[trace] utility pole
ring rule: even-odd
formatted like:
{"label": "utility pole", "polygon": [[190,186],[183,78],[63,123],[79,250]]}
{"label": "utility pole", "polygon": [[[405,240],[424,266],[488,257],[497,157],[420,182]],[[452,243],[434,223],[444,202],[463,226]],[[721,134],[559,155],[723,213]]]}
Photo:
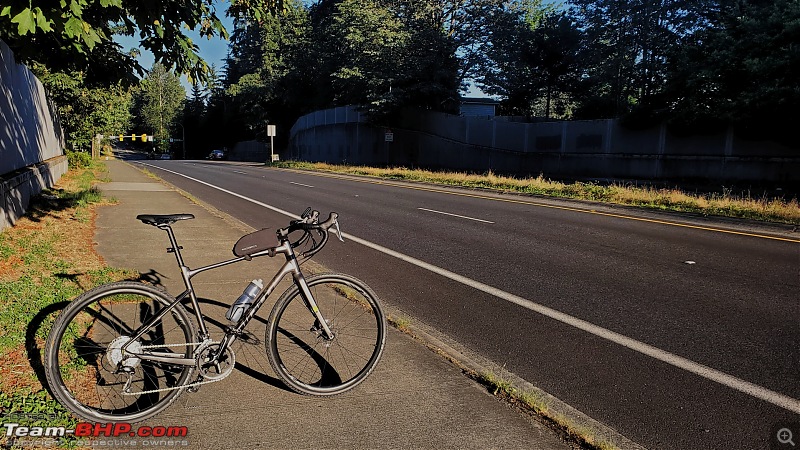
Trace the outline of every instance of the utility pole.
{"label": "utility pole", "polygon": [[182,123],[177,123],[177,125],[181,126],[182,130],[182,159],[186,160],[186,153],[185,134],[185,129]]}

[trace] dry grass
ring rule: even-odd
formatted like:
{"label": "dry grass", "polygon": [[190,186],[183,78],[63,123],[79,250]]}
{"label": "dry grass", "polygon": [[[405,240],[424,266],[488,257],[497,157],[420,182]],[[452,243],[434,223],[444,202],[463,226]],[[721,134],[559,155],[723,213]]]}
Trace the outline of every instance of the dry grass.
{"label": "dry grass", "polygon": [[729,193],[717,194],[691,194],[678,189],[669,189],[616,184],[608,185],[581,182],[567,183],[549,180],[541,176],[529,178],[517,178],[497,175],[491,172],[482,175],[456,172],[437,172],[399,167],[381,168],[298,162],[275,163],[279,167],[293,168],[360,175],[389,179],[415,181],[483,189],[595,201],[673,211],[697,213],[705,215],[751,219],[800,225],[800,204],[796,199],[786,200],[778,198],[752,198],[748,196],[734,196]]}

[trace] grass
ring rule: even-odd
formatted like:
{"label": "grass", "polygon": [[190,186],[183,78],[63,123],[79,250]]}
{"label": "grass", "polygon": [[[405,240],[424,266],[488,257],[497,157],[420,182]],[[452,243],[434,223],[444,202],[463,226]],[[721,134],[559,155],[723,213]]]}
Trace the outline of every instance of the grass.
{"label": "grass", "polygon": [[548,400],[541,394],[537,392],[523,391],[515,387],[512,381],[507,378],[492,372],[486,372],[472,377],[485,386],[492,394],[548,420],[559,430],[565,433],[573,440],[577,442],[583,447],[601,450],[609,450],[616,449],[616,446],[598,437],[589,429],[574,423],[564,416],[550,411]]}
{"label": "grass", "polygon": [[[13,226],[0,232],[0,361],[0,419],[7,423],[11,421],[27,426],[74,426],[76,422],[65,409],[52,399],[44,388],[42,362],[44,343],[57,315],[67,302],[85,290],[100,284],[137,276],[131,272],[107,268],[93,249],[95,208],[111,203],[91,184],[103,178],[104,166],[95,163],[66,173],[54,188],[46,191],[31,202],[28,213]],[[8,437],[2,435],[0,439],[0,448],[9,445]]]}
{"label": "grass", "polygon": [[542,176],[531,178],[517,178],[497,175],[491,172],[484,174],[476,174],[452,172],[438,172],[400,167],[382,168],[288,161],[272,163],[276,167],[342,173],[396,180],[414,181],[461,187],[490,189],[496,191],[584,200],[641,207],[658,210],[694,213],[710,216],[731,217],[800,225],[800,204],[797,199],[767,198],[753,198],[748,195],[736,196],[730,192],[703,194],[693,194],[677,188],[672,189],[618,184],[605,185],[584,182],[566,183],[547,179]]}
{"label": "grass", "polygon": [[388,323],[401,331],[406,332],[408,331],[411,324],[411,318],[404,315],[399,317],[389,316],[387,319]]}

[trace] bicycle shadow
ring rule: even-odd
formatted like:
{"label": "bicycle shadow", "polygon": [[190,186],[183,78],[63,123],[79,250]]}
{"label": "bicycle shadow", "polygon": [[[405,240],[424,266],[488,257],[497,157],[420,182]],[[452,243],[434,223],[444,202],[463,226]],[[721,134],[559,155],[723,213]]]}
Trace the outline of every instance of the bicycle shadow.
{"label": "bicycle shadow", "polygon": [[[47,306],[38,312],[31,320],[26,328],[25,341],[25,350],[27,359],[37,379],[43,387],[52,397],[52,392],[46,378],[43,360],[43,353],[38,344],[36,337],[43,325],[48,324],[52,324],[57,316],[69,303],[69,301],[61,301]],[[47,319],[51,316],[52,320]]]}
{"label": "bicycle shadow", "polygon": [[[256,380],[287,391],[292,392],[280,379],[270,376],[263,372],[263,367],[259,370],[241,362],[237,360],[234,368]],[[252,334],[246,334],[237,341],[241,346],[246,345],[256,347],[260,347],[260,352],[266,355],[266,343]],[[202,297],[198,299],[198,304],[218,307],[227,310],[231,305],[216,300]],[[220,330],[222,330],[231,325],[204,314],[205,323]],[[194,315],[195,311],[190,301],[187,299],[188,303],[184,305],[188,312]],[[253,320],[266,326],[268,321],[256,315]]]}

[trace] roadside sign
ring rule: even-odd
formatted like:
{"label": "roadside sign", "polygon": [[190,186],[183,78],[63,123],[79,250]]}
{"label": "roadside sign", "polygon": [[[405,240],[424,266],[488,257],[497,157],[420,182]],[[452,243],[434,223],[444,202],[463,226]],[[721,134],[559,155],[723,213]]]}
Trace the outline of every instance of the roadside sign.
{"label": "roadside sign", "polygon": [[273,163],[275,161],[279,161],[279,154],[274,154],[272,155],[272,159]]}
{"label": "roadside sign", "polygon": [[272,137],[276,136],[276,125],[267,125],[267,136]]}
{"label": "roadside sign", "polygon": [[393,132],[389,131],[388,130],[385,134],[385,142],[393,142],[394,138],[394,136]]}

